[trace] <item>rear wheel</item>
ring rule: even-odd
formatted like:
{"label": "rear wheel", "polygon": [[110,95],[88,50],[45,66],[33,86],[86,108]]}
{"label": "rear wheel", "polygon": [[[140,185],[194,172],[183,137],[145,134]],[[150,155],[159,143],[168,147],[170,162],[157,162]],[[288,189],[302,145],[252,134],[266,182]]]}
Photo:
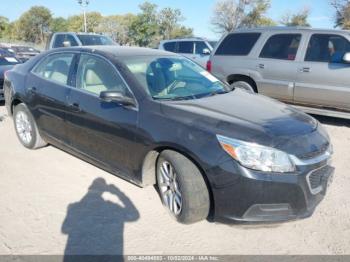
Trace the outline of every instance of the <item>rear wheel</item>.
{"label": "rear wheel", "polygon": [[202,174],[193,162],[181,154],[170,150],[166,150],[161,153],[157,162],[157,183],[160,196],[164,205],[172,216],[179,222],[185,224],[190,224],[207,218],[209,213],[210,203],[209,193]]}
{"label": "rear wheel", "polygon": [[40,135],[36,124],[33,117],[28,109],[25,104],[22,103],[15,106],[13,116],[14,124],[17,136],[24,147],[31,149],[35,149],[43,147],[48,144],[42,139]]}

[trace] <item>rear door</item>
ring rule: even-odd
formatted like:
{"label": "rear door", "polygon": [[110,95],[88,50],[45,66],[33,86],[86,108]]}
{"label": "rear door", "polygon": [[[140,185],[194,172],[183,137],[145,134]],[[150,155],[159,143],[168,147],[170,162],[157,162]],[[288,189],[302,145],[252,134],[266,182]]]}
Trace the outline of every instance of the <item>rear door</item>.
{"label": "rear door", "polygon": [[332,63],[332,56],[341,56],[347,52],[350,52],[350,44],[349,39],[339,34],[325,34],[315,33],[310,35],[303,61],[298,69],[298,80],[296,84],[294,98],[295,102],[301,104],[350,110],[350,82],[349,78],[350,72],[350,65],[345,63]]}
{"label": "rear door", "polygon": [[259,93],[281,100],[290,102],[293,101],[294,84],[295,84],[298,67],[298,56],[300,53],[300,47],[302,39],[302,33],[285,33],[281,34],[279,33],[270,35],[267,39],[261,50],[257,60],[256,61],[256,69],[259,73],[259,78],[257,82]]}
{"label": "rear door", "polygon": [[66,99],[71,88],[70,77],[72,70],[72,66],[76,57],[76,54],[68,52],[59,53],[50,55],[43,59],[32,71],[28,76],[26,82],[27,97],[29,102],[28,105],[35,116],[38,126],[48,135],[63,142],[67,142],[65,117],[66,105]]}
{"label": "rear door", "polygon": [[67,129],[70,145],[77,150],[113,170],[121,170],[127,172],[130,164],[130,148],[132,148],[134,141],[134,136],[137,127],[138,109],[133,107],[125,107],[113,102],[104,102],[98,97],[102,91],[111,91],[115,90],[133,98],[131,92],[115,67],[108,61],[102,57],[90,54],[81,54],[77,68],[76,81],[76,88],[73,88],[69,96],[68,101],[69,108],[67,112]]}

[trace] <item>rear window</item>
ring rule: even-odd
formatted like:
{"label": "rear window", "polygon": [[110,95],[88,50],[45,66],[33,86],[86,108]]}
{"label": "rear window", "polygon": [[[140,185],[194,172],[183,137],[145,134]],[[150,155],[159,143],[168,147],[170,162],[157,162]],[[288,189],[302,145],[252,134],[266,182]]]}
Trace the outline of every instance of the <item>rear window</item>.
{"label": "rear window", "polygon": [[193,54],[194,48],[194,42],[192,41],[182,41],[178,43],[178,53],[187,54]]}
{"label": "rear window", "polygon": [[175,52],[176,44],[176,42],[167,42],[169,43],[164,43],[163,47],[164,47],[165,50],[171,52]]}
{"label": "rear window", "polygon": [[78,35],[78,37],[81,42],[83,46],[103,45],[114,45],[115,43],[109,38],[105,36],[99,35]]}
{"label": "rear window", "polygon": [[295,60],[296,56],[299,46],[301,38],[301,34],[280,34],[272,36],[271,36],[266,43],[260,55],[261,58],[267,58],[285,60]]}
{"label": "rear window", "polygon": [[218,48],[216,52],[216,55],[224,55],[243,56],[248,55],[261,35],[260,33],[235,33],[227,36],[222,42]]}
{"label": "rear window", "polygon": [[11,65],[19,64],[20,62],[14,57],[1,57],[0,55],[0,66]]}

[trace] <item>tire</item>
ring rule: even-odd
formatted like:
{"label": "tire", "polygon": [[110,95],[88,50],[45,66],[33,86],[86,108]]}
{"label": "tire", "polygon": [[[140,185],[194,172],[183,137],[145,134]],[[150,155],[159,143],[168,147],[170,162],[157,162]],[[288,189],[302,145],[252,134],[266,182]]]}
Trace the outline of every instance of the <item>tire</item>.
{"label": "tire", "polygon": [[46,146],[47,144],[42,138],[39,133],[37,126],[34,119],[32,115],[25,104],[21,103],[14,107],[13,119],[16,132],[18,138],[22,145],[29,149],[37,149]]}
{"label": "tire", "polygon": [[[170,150],[165,150],[160,155],[157,162],[157,184],[160,196],[164,205],[170,213],[179,223],[186,224],[191,224],[205,219],[208,217],[210,206],[210,199],[208,189],[202,174],[193,162],[181,154]],[[164,175],[164,171],[168,166],[172,167],[175,175],[166,183]],[[171,200],[170,194],[173,194],[173,199],[172,203],[174,208],[171,208],[168,201]],[[178,192],[180,192],[181,201],[179,201]],[[167,194],[164,192],[171,192]],[[181,202],[181,207],[179,203],[179,202]]]}
{"label": "tire", "polygon": [[248,82],[249,81],[239,80],[237,81],[235,81],[230,84],[232,86],[230,87],[239,88],[245,90],[251,93],[257,93],[257,91],[253,84]]}

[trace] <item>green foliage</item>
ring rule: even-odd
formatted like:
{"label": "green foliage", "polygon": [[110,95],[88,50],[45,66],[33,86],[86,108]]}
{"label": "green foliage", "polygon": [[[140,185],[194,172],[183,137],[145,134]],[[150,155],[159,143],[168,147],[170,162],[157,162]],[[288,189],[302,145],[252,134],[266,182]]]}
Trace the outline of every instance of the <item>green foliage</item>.
{"label": "green foliage", "polygon": [[334,8],[336,9],[335,26],[346,30],[350,30],[350,2],[346,0],[333,0],[331,3]]}
{"label": "green foliage", "polygon": [[[84,30],[84,19],[83,15],[76,15],[72,16],[67,19],[68,27],[68,31],[77,32],[83,32]],[[93,32],[93,33],[97,32],[97,29],[103,17],[102,16],[99,12],[90,12],[86,14],[87,18],[87,32]]]}
{"label": "green foliage", "polygon": [[289,13],[285,14],[282,18],[281,23],[282,24],[286,26],[300,26],[309,27],[311,26],[308,21],[309,13],[311,12],[307,9],[303,9],[305,10],[302,10],[297,13],[293,14]]}
{"label": "green foliage", "polygon": [[270,7],[271,6],[270,1],[271,0],[256,0],[251,2],[250,6],[251,10],[246,14],[240,26],[242,27],[246,27],[250,28],[252,27],[267,26],[272,26],[276,25],[276,22],[275,22],[271,19],[265,16],[265,15]]}
{"label": "green foliage", "polygon": [[[117,42],[123,45],[155,46],[161,40],[177,37],[192,36],[193,30],[180,24],[184,19],[179,9],[165,8],[159,11],[157,5],[145,1],[140,7],[140,11],[137,15],[131,14],[106,16],[102,16],[99,12],[91,12],[87,13],[87,31],[90,32],[107,34]],[[80,32],[84,31],[84,18],[82,14],[71,16],[66,19],[61,17],[53,18],[50,11],[46,8],[41,6],[35,6],[26,12],[16,21],[9,23],[8,19],[0,16],[0,37],[4,37],[14,40],[20,40],[37,43],[43,43],[49,33],[70,31],[75,32]]]}
{"label": "green foliage", "polygon": [[239,27],[249,27],[247,28],[262,26],[269,26],[276,25],[275,21],[265,16],[271,4],[271,0],[249,0],[251,1],[243,0],[221,0],[216,3],[214,10],[214,14],[212,18],[212,23],[214,27],[214,31],[218,33],[222,33],[229,32]]}
{"label": "green foliage", "polygon": [[68,21],[65,19],[61,17],[53,18],[50,24],[50,28],[51,32],[63,32],[68,31]]}
{"label": "green foliage", "polygon": [[39,6],[34,6],[28,11],[23,14],[19,19],[16,25],[18,30],[16,33],[17,34],[16,38],[24,41],[36,43],[41,43],[45,41],[45,35],[47,31],[48,33],[50,22],[51,24],[52,16],[50,10],[45,7]]}

